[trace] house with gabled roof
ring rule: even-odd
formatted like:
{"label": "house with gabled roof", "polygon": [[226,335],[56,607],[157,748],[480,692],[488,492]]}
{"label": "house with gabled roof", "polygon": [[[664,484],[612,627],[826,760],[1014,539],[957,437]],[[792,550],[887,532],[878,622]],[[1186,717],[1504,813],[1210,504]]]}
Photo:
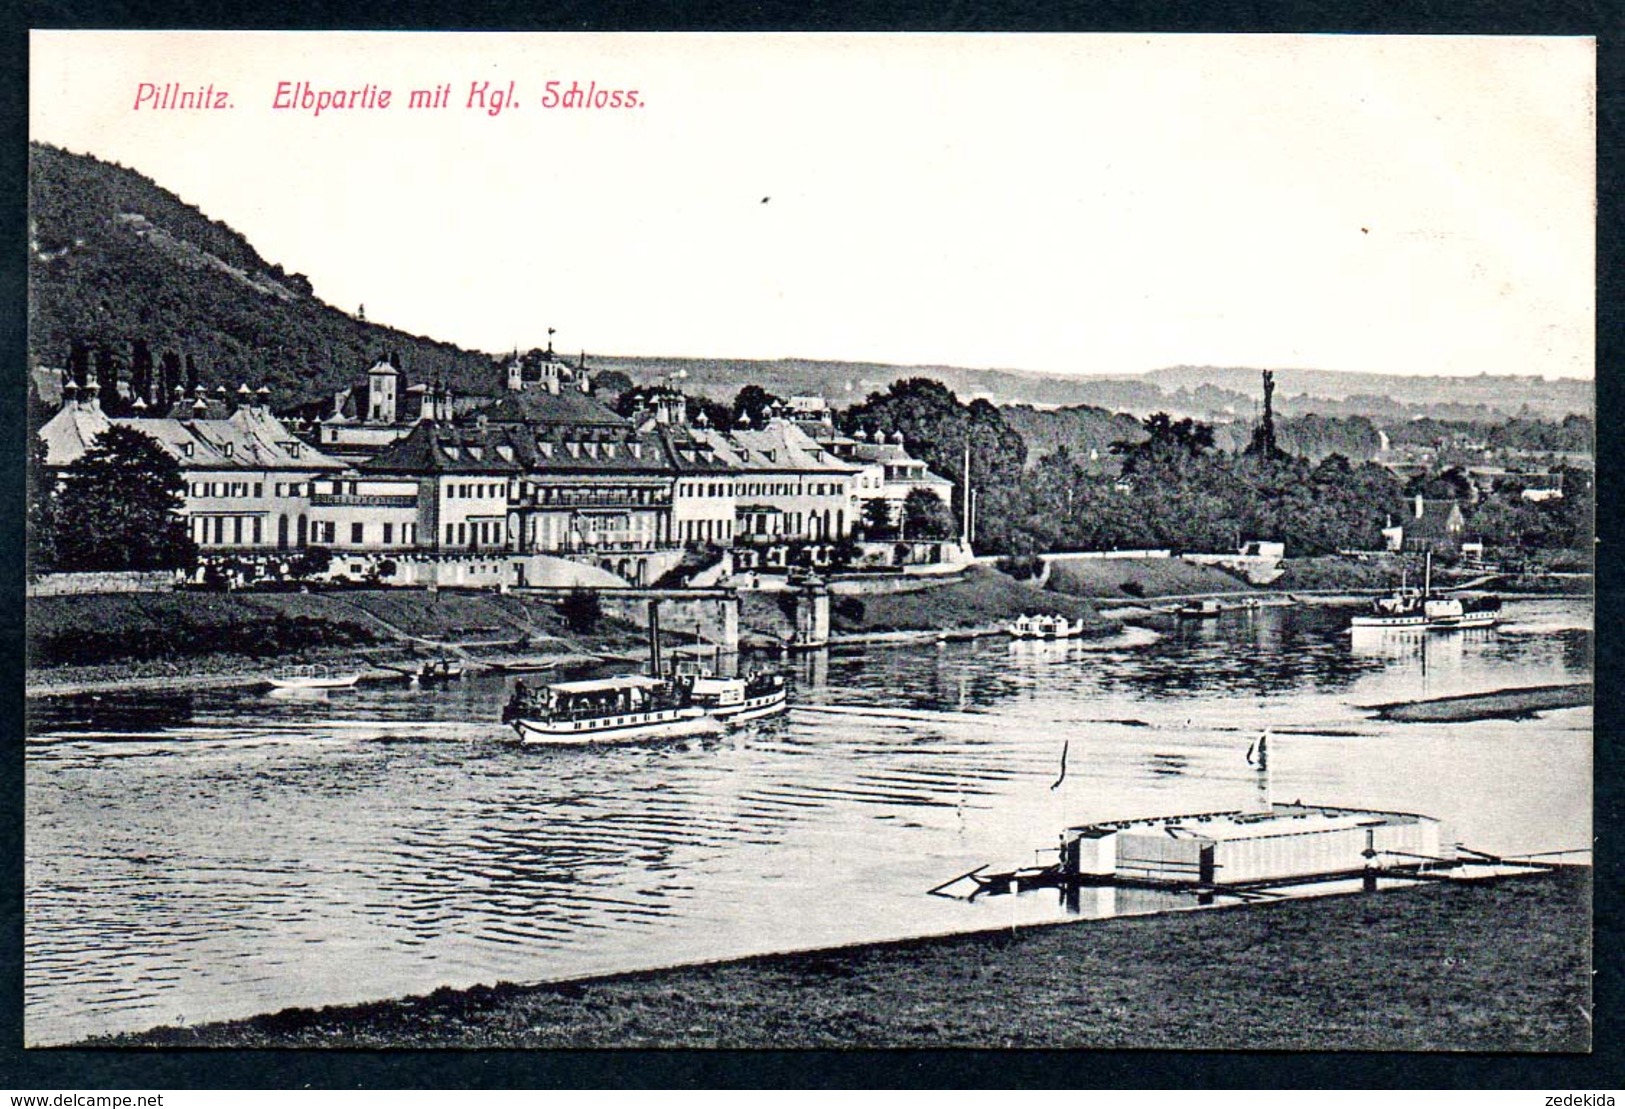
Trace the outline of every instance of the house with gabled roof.
{"label": "house with gabled roof", "polygon": [[760,429],[743,424],[725,432],[696,427],[695,434],[711,444],[718,454],[728,458],[735,471],[736,537],[746,544],[771,544],[795,542],[831,543],[847,537],[855,523],[854,481],[861,467],[842,460],[789,419],[770,417]]}
{"label": "house with gabled roof", "polygon": [[1459,554],[1466,530],[1465,517],[1459,502],[1453,499],[1428,499],[1418,494],[1413,498],[1411,512],[1399,521],[1383,529],[1386,543],[1390,550],[1430,551],[1436,554]]}
{"label": "house with gabled roof", "polygon": [[47,465],[57,470],[70,465],[85,453],[109,426],[129,427],[151,437],[179,465],[186,483],[183,511],[202,554],[279,551],[310,545],[309,495],[312,481],[346,470],[345,465],[304,443],[266,407],[266,392],[241,387],[234,399],[223,393],[213,399],[197,398],[174,406],[165,415],[108,417],[101,408],[95,385],[80,389],[70,381],[64,387],[63,406],[39,431],[47,450]]}

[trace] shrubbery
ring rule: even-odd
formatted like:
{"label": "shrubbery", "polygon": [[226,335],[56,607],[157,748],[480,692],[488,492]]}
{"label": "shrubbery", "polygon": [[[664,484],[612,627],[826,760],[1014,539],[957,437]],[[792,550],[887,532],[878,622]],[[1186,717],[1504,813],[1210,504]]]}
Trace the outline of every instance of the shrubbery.
{"label": "shrubbery", "polygon": [[1043,571],[1043,560],[1035,554],[1005,556],[996,563],[998,570],[1019,581],[1031,580],[1041,575]]}
{"label": "shrubbery", "polygon": [[841,596],[835,598],[832,605],[833,613],[837,618],[852,623],[859,623],[865,618],[866,606],[861,598],[853,596]]}

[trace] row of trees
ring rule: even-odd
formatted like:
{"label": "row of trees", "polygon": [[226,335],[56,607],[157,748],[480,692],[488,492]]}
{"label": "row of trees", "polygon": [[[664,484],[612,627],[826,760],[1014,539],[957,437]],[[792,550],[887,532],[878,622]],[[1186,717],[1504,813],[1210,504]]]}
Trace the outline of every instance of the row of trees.
{"label": "row of trees", "polygon": [[[190,394],[199,387],[201,380],[196,357],[172,349],[164,351],[159,359],[155,360],[152,347],[145,338],[136,338],[129,346],[126,374],[124,353],[116,345],[104,342],[93,345],[78,337],[70,342],[64,384],[70,379],[81,390],[93,383],[98,388],[101,407],[111,415],[126,415],[139,397],[149,408],[167,404],[178,387]],[[121,379],[127,384],[129,397],[125,399],[118,388]]]}

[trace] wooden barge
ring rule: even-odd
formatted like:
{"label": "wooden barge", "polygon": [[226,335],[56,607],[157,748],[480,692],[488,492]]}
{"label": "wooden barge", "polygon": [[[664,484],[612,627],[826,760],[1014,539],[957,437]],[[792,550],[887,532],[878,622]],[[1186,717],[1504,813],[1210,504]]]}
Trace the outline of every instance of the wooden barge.
{"label": "wooden barge", "polygon": [[1492,857],[1449,843],[1440,821],[1428,815],[1295,803],[1273,803],[1264,808],[1116,821],[1070,827],[1062,833],[1058,863],[993,873],[981,867],[929,891],[946,897],[950,888],[968,881],[974,888],[971,897],[1049,887],[1070,888],[1099,885],[1244,895],[1274,888],[1355,880],[1374,890],[1379,878],[1425,879],[1461,876],[1465,867],[1484,877],[1485,867],[1500,872],[1550,869],[1550,863]]}

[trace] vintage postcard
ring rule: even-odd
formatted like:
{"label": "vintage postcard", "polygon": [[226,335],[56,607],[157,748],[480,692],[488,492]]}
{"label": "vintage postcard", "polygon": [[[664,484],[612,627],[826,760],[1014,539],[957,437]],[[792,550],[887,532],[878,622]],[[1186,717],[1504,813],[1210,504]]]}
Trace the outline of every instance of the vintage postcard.
{"label": "vintage postcard", "polygon": [[30,36],[25,1042],[32,1047],[1032,1047],[1583,1052],[1591,1047],[1595,42],[1581,37],[1083,36],[47,32]]}

